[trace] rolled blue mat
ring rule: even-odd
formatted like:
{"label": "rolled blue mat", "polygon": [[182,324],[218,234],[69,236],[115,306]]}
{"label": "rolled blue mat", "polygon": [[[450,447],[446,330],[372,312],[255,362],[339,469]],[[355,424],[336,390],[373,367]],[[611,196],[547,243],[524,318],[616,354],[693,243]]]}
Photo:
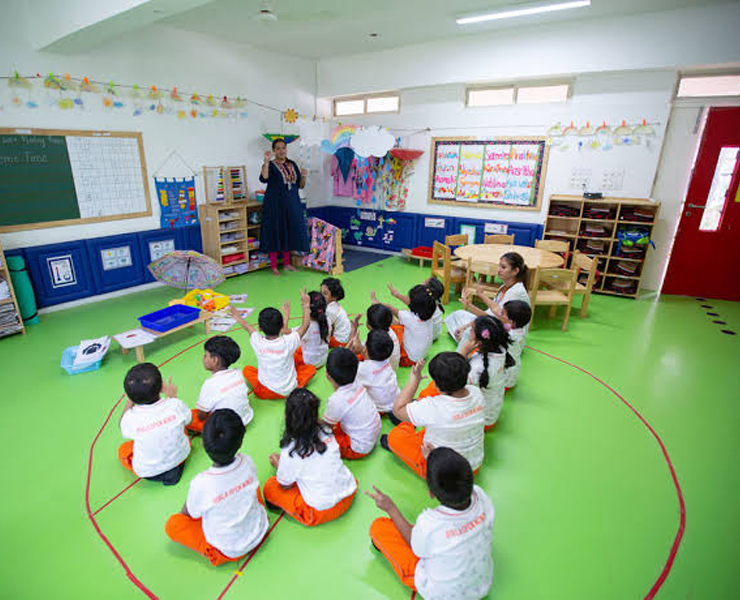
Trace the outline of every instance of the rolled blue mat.
{"label": "rolled blue mat", "polygon": [[23,256],[7,256],[6,260],[12,283],[21,315],[25,325],[31,325],[39,322],[35,295],[24,260]]}

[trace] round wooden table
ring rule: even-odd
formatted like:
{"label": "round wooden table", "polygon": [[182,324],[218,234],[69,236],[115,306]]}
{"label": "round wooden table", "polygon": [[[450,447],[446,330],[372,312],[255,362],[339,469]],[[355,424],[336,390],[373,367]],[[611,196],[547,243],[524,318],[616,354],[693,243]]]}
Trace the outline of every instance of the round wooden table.
{"label": "round wooden table", "polygon": [[497,266],[502,255],[508,252],[516,252],[522,256],[529,271],[528,286],[532,286],[535,269],[541,268],[553,268],[563,266],[564,258],[555,253],[526,246],[495,244],[473,244],[456,248],[453,254],[464,260],[472,259],[473,263],[484,263],[493,266]]}

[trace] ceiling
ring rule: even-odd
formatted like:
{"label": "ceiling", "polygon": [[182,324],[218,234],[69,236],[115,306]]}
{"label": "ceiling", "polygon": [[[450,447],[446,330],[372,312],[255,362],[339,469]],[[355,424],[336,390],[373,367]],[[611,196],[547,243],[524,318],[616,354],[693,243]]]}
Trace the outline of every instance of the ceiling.
{"label": "ceiling", "polygon": [[[727,3],[727,0],[593,0],[590,7],[459,27],[455,22],[456,17],[533,5],[555,3],[563,0],[544,0],[535,3],[525,0],[397,0],[271,0],[268,4],[279,18],[276,22],[261,22],[254,18],[263,4],[258,0],[213,0],[197,8],[160,19],[161,24],[188,31],[206,34],[230,41],[249,44],[269,51],[315,59],[377,51],[411,44],[447,39],[484,32],[523,30],[539,25],[578,21],[587,24],[589,20],[618,16]],[[370,38],[371,33],[379,34],[378,38]]]}

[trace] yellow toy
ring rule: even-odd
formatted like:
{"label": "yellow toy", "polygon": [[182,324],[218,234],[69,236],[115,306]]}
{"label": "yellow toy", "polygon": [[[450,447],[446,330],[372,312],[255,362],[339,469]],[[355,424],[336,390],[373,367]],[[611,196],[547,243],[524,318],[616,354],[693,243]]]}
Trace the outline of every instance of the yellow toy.
{"label": "yellow toy", "polygon": [[212,312],[218,311],[229,306],[229,297],[223,294],[217,293],[210,289],[201,290],[195,289],[189,292],[182,298],[171,301],[170,305],[182,304],[188,306],[200,308],[207,311]]}

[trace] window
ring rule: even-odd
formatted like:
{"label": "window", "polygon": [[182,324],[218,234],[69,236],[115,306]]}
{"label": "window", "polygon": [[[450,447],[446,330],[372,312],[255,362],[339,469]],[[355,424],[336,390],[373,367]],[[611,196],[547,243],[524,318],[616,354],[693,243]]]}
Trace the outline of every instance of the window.
{"label": "window", "polygon": [[400,112],[400,95],[396,94],[372,94],[374,95],[359,96],[348,98],[335,99],[333,102],[334,106],[334,116],[363,115],[361,114]]}
{"label": "window", "polygon": [[679,84],[677,95],[679,97],[696,97],[731,96],[740,96],[740,75],[724,75],[720,76],[707,76],[681,77]]}
{"label": "window", "polygon": [[731,185],[737,162],[739,147],[723,147],[718,158],[709,193],[706,202],[699,228],[700,231],[717,231],[726,203],[727,192]]}
{"label": "window", "polygon": [[466,106],[475,107],[520,104],[566,102],[570,92],[570,83],[559,83],[557,84],[478,88],[467,88],[466,93]]}

